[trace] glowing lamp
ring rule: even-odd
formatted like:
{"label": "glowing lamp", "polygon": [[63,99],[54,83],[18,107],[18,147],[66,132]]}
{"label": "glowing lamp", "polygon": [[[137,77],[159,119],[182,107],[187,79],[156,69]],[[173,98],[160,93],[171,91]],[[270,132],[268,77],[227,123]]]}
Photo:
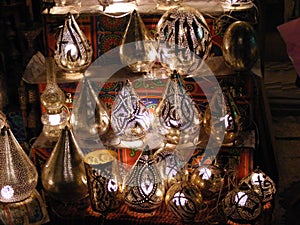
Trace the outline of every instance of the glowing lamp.
{"label": "glowing lamp", "polygon": [[263,204],[264,203],[268,202],[273,199],[275,192],[276,194],[276,189],[275,184],[271,178],[259,169],[256,169],[240,181],[242,183],[243,183],[247,184],[249,188],[250,188],[260,196],[262,197]]}
{"label": "glowing lamp", "polygon": [[36,187],[37,183],[38,175],[37,171],[27,154],[26,154],[10,129],[3,114],[1,112],[0,121],[1,130],[0,135],[0,170],[2,171],[2,175],[0,177],[0,202],[9,203],[21,201],[29,197],[32,193]]}

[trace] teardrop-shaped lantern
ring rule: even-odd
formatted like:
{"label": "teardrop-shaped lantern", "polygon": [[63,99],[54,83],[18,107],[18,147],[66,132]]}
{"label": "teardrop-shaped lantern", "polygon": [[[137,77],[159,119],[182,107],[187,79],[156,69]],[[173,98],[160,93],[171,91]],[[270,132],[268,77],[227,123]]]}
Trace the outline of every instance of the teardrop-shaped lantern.
{"label": "teardrop-shaped lantern", "polygon": [[[222,144],[226,145],[230,145],[234,144],[238,137],[240,133],[242,127],[241,120],[241,116],[238,108],[233,97],[231,93],[226,86],[223,90],[223,96],[216,92],[211,101],[211,104],[207,106],[204,117],[204,124],[205,130],[208,135],[214,135],[217,141],[222,141]],[[225,115],[219,118],[212,118],[215,116],[219,116],[221,115]],[[222,108],[220,107],[223,103],[226,107]],[[218,121],[213,123],[212,121]]]}
{"label": "teardrop-shaped lantern", "polygon": [[79,136],[84,137],[89,139],[93,139],[95,137],[101,136],[106,133],[109,129],[110,125],[110,119],[106,108],[99,98],[98,94],[99,92],[99,88],[95,82],[89,80],[84,77],[81,81],[77,88],[79,90],[78,94],[74,100],[74,106],[72,112],[71,122],[73,126],[73,130],[76,137]]}
{"label": "teardrop-shaped lantern", "polygon": [[85,171],[83,159],[84,156],[75,139],[72,130],[67,125],[62,131],[58,141],[55,146],[50,156],[44,166],[42,170],[41,177],[43,187],[48,196],[52,198],[61,202],[73,202],[78,201],[82,199],[88,195],[88,191]]}
{"label": "teardrop-shaped lantern", "polygon": [[160,61],[167,65],[170,69],[179,71],[183,75],[189,75],[195,71],[201,66],[203,61],[208,57],[212,44],[212,39],[210,31],[204,16],[196,9],[190,6],[180,6],[167,10],[162,16],[157,25],[157,38],[159,42],[158,50],[158,54]]}
{"label": "teardrop-shaped lantern", "polygon": [[150,127],[151,119],[150,115],[144,103],[140,100],[133,87],[130,81],[128,79],[124,84],[123,88],[121,90],[118,94],[115,99],[112,107],[111,120],[111,125],[116,136],[125,141],[133,141],[142,140],[147,134]]}
{"label": "teardrop-shaped lantern", "polygon": [[58,67],[67,73],[71,73],[83,72],[90,64],[92,60],[92,54],[93,56],[92,48],[83,32],[81,30],[77,23],[72,14],[68,13],[69,14],[65,17],[65,21],[57,39],[54,57]]}
{"label": "teardrop-shaped lantern", "polygon": [[0,169],[1,173],[0,180],[0,202],[10,203],[24,200],[30,196],[36,187],[38,178],[38,174],[36,169],[32,162],[28,156],[24,151],[21,146],[16,139],[14,135],[10,129],[3,114],[1,112],[0,121],[1,125],[0,142]]}
{"label": "teardrop-shaped lantern", "polygon": [[159,172],[156,167],[154,158],[150,149],[146,146],[143,150],[141,154],[136,162],[133,166],[128,174],[125,179],[125,185],[123,190],[123,194],[125,202],[133,212],[148,213],[153,213],[160,206],[163,201],[164,197],[165,188]]}
{"label": "teardrop-shaped lantern", "polygon": [[248,185],[250,189],[254,190],[262,199],[263,203],[266,203],[272,200],[276,192],[276,189],[274,181],[267,175],[259,169],[257,168],[247,176],[243,178],[240,182],[240,184],[244,183]]}
{"label": "teardrop-shaped lantern", "polygon": [[174,132],[180,138],[180,142],[183,143],[187,142],[196,143],[199,136],[200,126],[200,117],[199,112],[194,102],[191,97],[187,92],[181,79],[181,77],[175,70],[170,77],[166,86],[164,94],[162,98],[156,108],[155,113],[154,125],[160,134],[166,137],[166,139],[172,142],[174,141],[179,141],[179,139],[174,137]]}
{"label": "teardrop-shaped lantern", "polygon": [[134,72],[148,72],[155,61],[156,57],[156,52],[154,44],[155,43],[138,12],[135,9],[131,14],[127,27],[124,34],[120,48],[120,56],[122,63],[128,66]]}

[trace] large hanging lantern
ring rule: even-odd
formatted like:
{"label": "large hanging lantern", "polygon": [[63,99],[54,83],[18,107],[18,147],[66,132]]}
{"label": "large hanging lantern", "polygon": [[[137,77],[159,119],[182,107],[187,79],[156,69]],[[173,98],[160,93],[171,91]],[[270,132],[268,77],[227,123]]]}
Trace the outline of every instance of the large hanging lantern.
{"label": "large hanging lantern", "polygon": [[245,224],[253,223],[261,214],[263,209],[262,205],[262,201],[259,195],[255,193],[252,189],[249,189],[247,185],[243,184],[238,187],[227,193],[225,197],[222,202],[223,207],[223,211],[226,216],[230,221]]}
{"label": "large hanging lantern", "polygon": [[57,39],[54,57],[57,65],[61,69],[66,73],[74,74],[75,73],[82,73],[90,64],[92,60],[92,48],[83,32],[82,32],[72,14],[68,13],[69,14],[65,17],[65,21],[62,29],[61,30]]}
{"label": "large hanging lantern", "polygon": [[84,199],[88,194],[88,190],[84,165],[83,158],[83,154],[77,143],[75,139],[72,131],[70,127],[66,126],[62,131],[60,136],[50,156],[42,169],[41,176],[42,184],[45,191],[47,195],[51,198],[60,202],[66,203],[75,202]]}
{"label": "large hanging lantern", "polygon": [[245,177],[240,181],[241,185],[243,183],[247,184],[249,188],[250,188],[262,198],[263,203],[266,203],[273,199],[274,196],[276,192],[276,189],[274,181],[267,175],[259,169],[255,169],[255,170]]}
{"label": "large hanging lantern", "polygon": [[161,62],[165,63],[172,70],[177,70],[183,75],[190,75],[199,68],[203,60],[207,58],[210,52],[212,40],[210,31],[206,21],[201,13],[195,8],[188,6],[180,6],[168,10],[163,15],[157,24],[157,28],[158,52],[158,56]]}
{"label": "large hanging lantern", "polygon": [[0,113],[0,169],[1,173],[0,180],[0,202],[9,203],[21,201],[29,197],[32,193],[36,187],[38,178],[38,174],[35,167],[28,156],[24,151],[21,146],[16,139],[14,135],[8,125],[4,114]]}

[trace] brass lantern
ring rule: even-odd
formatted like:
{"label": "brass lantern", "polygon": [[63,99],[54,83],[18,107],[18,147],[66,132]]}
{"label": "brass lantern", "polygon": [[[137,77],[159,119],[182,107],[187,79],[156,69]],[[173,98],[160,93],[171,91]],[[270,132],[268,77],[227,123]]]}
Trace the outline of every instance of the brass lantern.
{"label": "brass lantern", "polygon": [[62,70],[67,74],[73,75],[77,73],[83,73],[85,69],[89,66],[92,61],[93,50],[86,37],[78,25],[74,17],[71,13],[68,13],[66,17],[65,16],[65,21],[57,39],[54,57],[57,65]]}
{"label": "brass lantern", "polygon": [[248,224],[254,222],[261,214],[263,209],[262,205],[262,201],[261,197],[257,194],[244,183],[238,187],[227,193],[225,197],[222,202],[223,207],[223,211],[226,216],[230,221],[244,224]]}
{"label": "brass lantern", "polygon": [[240,182],[240,183],[244,183],[246,184],[259,195],[262,199],[263,203],[270,202],[268,201],[272,200],[276,192],[276,187],[274,181],[267,175],[259,169],[257,168],[247,176],[243,178]]}
{"label": "brass lantern", "polygon": [[204,200],[210,200],[215,198],[221,193],[223,188],[224,182],[225,171],[220,167],[216,165],[201,165],[194,170],[191,177],[191,182],[197,186],[198,186],[201,191]]}
{"label": "brass lantern", "polygon": [[75,139],[72,131],[70,127],[66,126],[62,131],[60,136],[50,156],[42,169],[41,176],[42,184],[45,191],[48,196],[53,199],[65,203],[76,202],[85,198],[88,194],[88,190],[84,165],[83,159],[84,157]]}
{"label": "brass lantern", "polygon": [[191,183],[186,178],[182,178],[182,180],[172,185],[169,189],[166,194],[165,201],[167,207],[172,213],[175,216],[184,223],[193,221],[196,216],[199,215],[201,209],[203,205],[203,200],[201,192],[199,188]]}
{"label": "brass lantern", "polygon": [[162,16],[157,25],[158,56],[159,60],[172,70],[177,70],[181,75],[185,76],[190,75],[198,69],[202,64],[202,63],[209,55],[212,44],[212,39],[210,30],[204,17],[197,9],[189,6],[177,6],[179,7],[172,8],[166,11]]}
{"label": "brass lantern", "polygon": [[154,214],[158,207],[160,207],[163,201],[164,197],[165,189],[163,181],[159,172],[156,166],[156,163],[151,150],[148,146],[146,146],[126,177],[123,192],[125,202],[129,207],[130,211],[140,213],[144,213],[152,215]]}

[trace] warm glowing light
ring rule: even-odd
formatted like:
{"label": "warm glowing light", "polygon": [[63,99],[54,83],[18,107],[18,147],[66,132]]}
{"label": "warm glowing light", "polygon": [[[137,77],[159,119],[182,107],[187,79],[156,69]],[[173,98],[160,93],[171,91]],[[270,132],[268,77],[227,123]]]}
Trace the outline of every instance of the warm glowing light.
{"label": "warm glowing light", "polygon": [[245,206],[247,201],[248,197],[245,193],[240,191],[241,192],[238,192],[235,196],[235,202],[238,203],[239,206]]}
{"label": "warm glowing light", "polygon": [[264,182],[265,179],[264,178],[262,174],[260,173],[255,173],[253,174],[251,179],[253,184],[258,185],[260,185],[260,183]]}
{"label": "warm glowing light", "polygon": [[174,196],[173,200],[172,200],[175,204],[177,206],[182,206],[187,204],[188,200],[185,196],[184,193],[177,192]]}
{"label": "warm glowing light", "polygon": [[148,176],[146,179],[145,178],[141,184],[141,188],[146,195],[148,195],[153,190],[154,186],[152,181]]}
{"label": "warm glowing light", "polygon": [[166,169],[166,173],[170,179],[171,178],[172,178],[176,176],[177,172],[178,172],[176,168],[174,168],[174,165],[170,166],[167,165]]}
{"label": "warm glowing light", "polygon": [[220,122],[224,121],[226,129],[228,126],[229,128],[229,122],[231,118],[231,116],[227,114],[228,115],[224,115],[226,116],[220,118]]}
{"label": "warm glowing light", "polygon": [[70,54],[71,58],[77,59],[76,58],[78,54],[78,52],[76,46],[72,43],[68,43],[65,47],[65,54],[67,54],[65,55]]}
{"label": "warm glowing light", "polygon": [[9,185],[4,185],[6,186],[2,187],[1,192],[2,197],[6,199],[11,199],[14,195],[14,189]]}
{"label": "warm glowing light", "polygon": [[111,179],[109,179],[108,182],[108,191],[111,192],[116,192],[118,189],[118,185],[116,181],[117,180]]}
{"label": "warm glowing light", "polygon": [[201,176],[202,174],[202,179],[205,180],[209,180],[211,176],[211,170],[205,167],[203,167],[199,169],[199,175]]}
{"label": "warm glowing light", "polygon": [[61,120],[60,114],[49,114],[49,121],[50,125],[51,125],[55,126],[60,124]]}

